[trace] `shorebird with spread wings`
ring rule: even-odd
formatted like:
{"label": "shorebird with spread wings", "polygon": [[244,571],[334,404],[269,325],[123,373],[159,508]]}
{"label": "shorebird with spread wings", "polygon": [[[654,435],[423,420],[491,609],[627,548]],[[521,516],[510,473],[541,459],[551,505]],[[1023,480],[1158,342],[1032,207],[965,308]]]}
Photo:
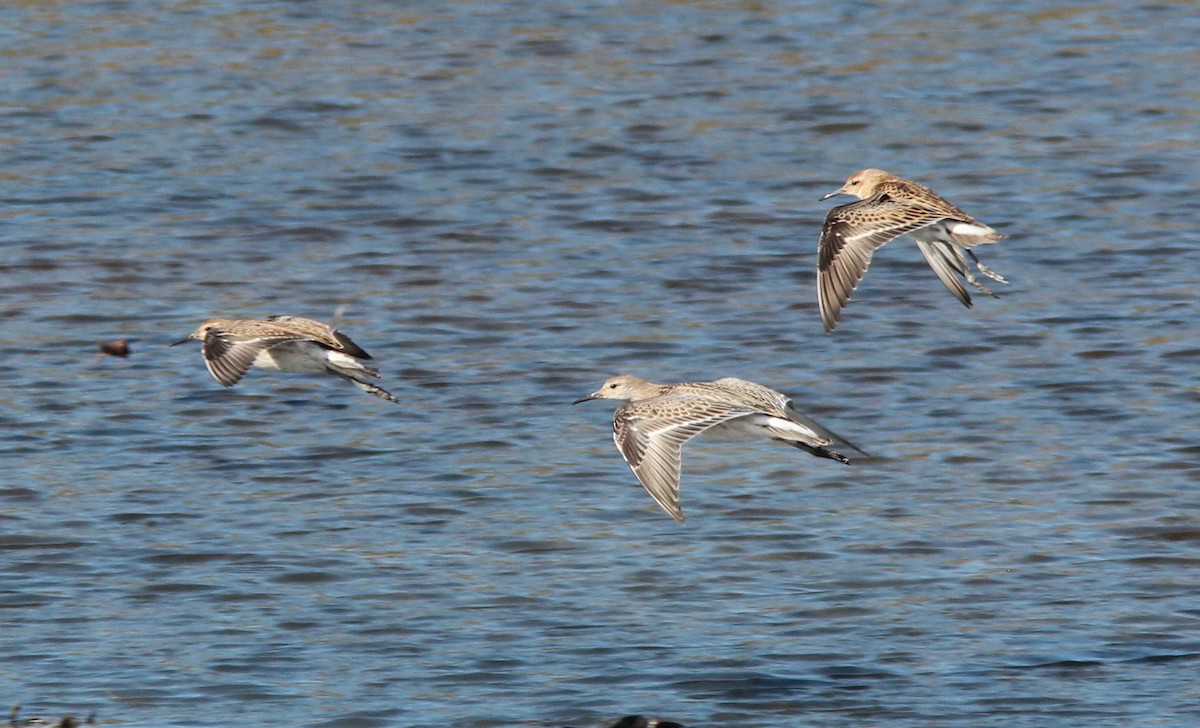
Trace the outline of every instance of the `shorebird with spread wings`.
{"label": "shorebird with spread wings", "polygon": [[849,459],[829,446],[844,445],[861,452],[857,447],[795,410],[789,397],[764,386],[742,379],[728,377],[709,382],[691,382],[667,385],[654,384],[633,376],[621,375],[610,378],[595,392],[574,402],[604,399],[626,402],[614,413],[613,440],[637,478],[658,505],[680,523],[685,520],[679,503],[682,446],[700,434],[728,440],[769,439],[782,442],[806,451],[815,456],[849,464]]}
{"label": "shorebird with spread wings", "polygon": [[995,295],[972,274],[964,255],[968,255],[982,274],[1000,283],[1009,282],[980,262],[971,247],[996,242],[1007,237],[980,222],[925,186],[878,169],[867,169],[850,176],[842,187],[824,196],[822,200],[841,194],[855,195],[860,201],[832,208],[826,217],[819,245],[818,268],[818,300],[825,331],[830,332],[836,327],[841,311],[865,274],[875,251],[895,238],[906,235],[912,238],[939,279],[964,306],[971,307],[973,302],[960,277],[987,295]]}

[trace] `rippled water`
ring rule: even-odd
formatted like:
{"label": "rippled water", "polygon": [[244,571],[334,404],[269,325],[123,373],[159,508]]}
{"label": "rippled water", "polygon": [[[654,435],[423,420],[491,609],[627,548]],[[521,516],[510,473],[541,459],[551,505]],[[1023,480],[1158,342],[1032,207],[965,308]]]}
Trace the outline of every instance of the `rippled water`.
{"label": "rippled water", "polygon": [[[11,3],[0,10],[3,277],[0,337],[9,362],[0,401],[5,478],[0,479],[0,696],[43,716],[96,710],[107,725],[601,726],[626,713],[656,714],[695,726],[1192,725],[1200,718],[1200,482],[1197,163],[1200,16],[1188,2],[1077,4],[1030,0],[991,14],[954,3],[315,3]],[[848,468],[775,445],[691,444],[685,452],[683,527],[654,507],[612,447],[608,404],[567,405],[619,371],[662,381],[742,376],[795,395],[801,408],[877,456]],[[1011,237],[981,254],[1014,284],[967,312],[948,295],[908,241],[884,247],[833,336],[823,334],[815,304],[815,249],[828,191],[866,165],[924,181]],[[196,346],[166,348],[208,316],[288,313],[329,320],[342,308],[341,327],[375,355],[400,408],[332,380],[256,372],[229,391],[209,379]],[[130,359],[98,355],[96,340],[130,338]]]}

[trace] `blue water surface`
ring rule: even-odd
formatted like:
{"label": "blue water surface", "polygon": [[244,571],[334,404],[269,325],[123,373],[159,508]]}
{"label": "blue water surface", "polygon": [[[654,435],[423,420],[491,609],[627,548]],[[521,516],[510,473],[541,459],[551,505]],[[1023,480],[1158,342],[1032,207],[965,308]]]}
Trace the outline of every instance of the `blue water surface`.
{"label": "blue water surface", "polygon": [[[603,726],[628,713],[655,714],[697,727],[828,726],[1190,726],[1200,721],[1200,444],[1197,440],[1200,263],[1197,154],[1200,16],[1190,2],[1068,3],[1028,0],[991,8],[960,3],[558,2],[214,2],[11,3],[0,9],[0,241],[0,341],[8,363],[0,396],[0,698],[24,703],[24,716],[96,712],[101,726]],[[655,507],[611,445],[609,403],[568,406],[617,372],[664,382],[738,376],[772,386],[874,456],[848,467],[774,444],[691,444],[684,451],[682,527]],[[862,167],[880,167],[930,185],[1010,238],[979,253],[1012,283],[967,311],[948,295],[908,240],[885,246],[831,336],[816,311],[815,250],[829,192]],[[206,373],[197,344],[167,348],[210,316],[259,317],[280,312],[332,321],[373,354],[398,407],[332,379],[256,372],[225,390]],[[130,339],[127,360],[97,354],[97,340]]]}

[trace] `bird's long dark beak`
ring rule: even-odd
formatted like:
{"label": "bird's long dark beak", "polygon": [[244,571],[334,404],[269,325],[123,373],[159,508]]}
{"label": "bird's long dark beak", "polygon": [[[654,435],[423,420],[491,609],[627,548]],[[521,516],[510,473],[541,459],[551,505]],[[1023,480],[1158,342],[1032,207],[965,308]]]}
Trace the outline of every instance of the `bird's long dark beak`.
{"label": "bird's long dark beak", "polygon": [[168,345],[170,346],[174,346],[186,343],[193,338],[189,336]]}
{"label": "bird's long dark beak", "polygon": [[584,402],[596,399],[597,398],[595,394],[588,395],[575,401],[571,403],[574,405]]}
{"label": "bird's long dark beak", "polygon": [[842,194],[846,194],[842,189],[838,189],[822,196],[819,200],[823,201]]}

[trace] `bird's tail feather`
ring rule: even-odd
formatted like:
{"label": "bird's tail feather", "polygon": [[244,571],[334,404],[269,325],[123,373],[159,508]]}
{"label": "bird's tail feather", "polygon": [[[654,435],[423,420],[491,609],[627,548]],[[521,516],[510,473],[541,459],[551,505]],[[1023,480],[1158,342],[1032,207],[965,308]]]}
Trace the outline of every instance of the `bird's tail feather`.
{"label": "bird's tail feather", "polygon": [[821,437],[838,446],[845,446],[864,456],[870,456],[867,452],[845,437],[825,427],[814,420],[802,414],[789,404],[786,411],[788,418],[808,428]]}

